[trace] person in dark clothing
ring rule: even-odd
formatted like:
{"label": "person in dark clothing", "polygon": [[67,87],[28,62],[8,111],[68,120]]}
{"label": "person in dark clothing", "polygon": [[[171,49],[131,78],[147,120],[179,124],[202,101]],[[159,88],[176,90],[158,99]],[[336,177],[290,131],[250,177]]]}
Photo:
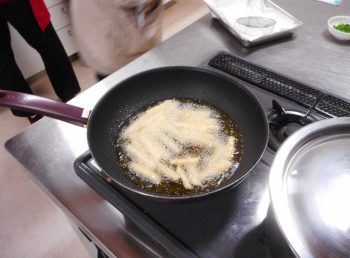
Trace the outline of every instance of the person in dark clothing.
{"label": "person in dark clothing", "polygon": [[[75,96],[80,91],[80,87],[70,61],[59,38],[58,37],[50,21],[50,15],[43,1],[44,0],[0,0],[0,89],[9,90],[32,94],[33,93],[29,85],[23,76],[15,61],[13,52],[11,46],[11,41],[8,22],[18,31],[28,44],[38,51],[43,61],[47,73],[56,94],[62,101],[66,102]],[[32,114],[16,110],[11,110],[14,115],[19,116],[31,116]]]}

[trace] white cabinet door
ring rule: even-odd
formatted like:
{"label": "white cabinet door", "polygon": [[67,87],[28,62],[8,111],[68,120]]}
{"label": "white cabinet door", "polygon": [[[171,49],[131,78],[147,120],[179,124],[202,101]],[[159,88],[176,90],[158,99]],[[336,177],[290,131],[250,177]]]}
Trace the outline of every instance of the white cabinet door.
{"label": "white cabinet door", "polygon": [[49,9],[50,10],[51,18],[51,22],[53,26],[56,31],[70,24],[69,9],[69,1],[65,1],[56,5]]}
{"label": "white cabinet door", "polygon": [[58,4],[59,3],[65,1],[63,0],[44,0],[45,4],[46,4],[47,8],[49,8],[53,6]]}
{"label": "white cabinet door", "polygon": [[68,56],[69,56],[77,52],[77,49],[75,44],[73,34],[72,27],[73,26],[69,25],[57,31],[57,34],[61,41],[63,45]]}

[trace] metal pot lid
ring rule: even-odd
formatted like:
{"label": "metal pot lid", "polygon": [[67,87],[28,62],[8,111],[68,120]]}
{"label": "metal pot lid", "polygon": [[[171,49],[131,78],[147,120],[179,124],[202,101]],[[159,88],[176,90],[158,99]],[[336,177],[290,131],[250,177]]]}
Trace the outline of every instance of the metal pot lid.
{"label": "metal pot lid", "polygon": [[350,257],[350,118],[332,118],[313,123],[299,130],[288,138],[278,151],[271,168],[269,183],[271,201],[276,219],[283,234],[296,255],[302,257]]}

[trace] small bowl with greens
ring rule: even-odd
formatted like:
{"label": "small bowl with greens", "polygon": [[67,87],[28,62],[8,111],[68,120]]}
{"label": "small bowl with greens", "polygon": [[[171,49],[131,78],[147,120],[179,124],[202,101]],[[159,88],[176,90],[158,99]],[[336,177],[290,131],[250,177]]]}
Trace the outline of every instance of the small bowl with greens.
{"label": "small bowl with greens", "polygon": [[334,16],[328,20],[328,29],[331,34],[336,38],[340,40],[350,40],[350,16]]}

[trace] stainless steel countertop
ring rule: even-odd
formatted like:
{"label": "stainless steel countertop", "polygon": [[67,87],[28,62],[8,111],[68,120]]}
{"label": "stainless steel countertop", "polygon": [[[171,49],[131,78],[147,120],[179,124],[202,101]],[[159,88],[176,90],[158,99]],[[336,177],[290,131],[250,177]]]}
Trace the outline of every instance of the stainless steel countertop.
{"label": "stainless steel countertop", "polygon": [[[156,67],[177,65],[200,66],[220,51],[226,51],[252,62],[304,82],[326,92],[344,99],[350,100],[350,42],[338,42],[327,32],[327,21],[331,16],[340,15],[346,15],[350,9],[350,1],[345,1],[339,7],[312,0],[275,0],[274,2],[304,23],[303,27],[296,32],[292,37],[250,48],[243,48],[238,41],[217,22],[207,15],[173,37],[92,87],[74,99],[69,103],[92,109],[94,105],[106,91],[122,80],[138,72]],[[126,229],[125,224],[127,219],[121,213],[102,198],[74,173],[73,163],[76,158],[88,149],[86,138],[86,129],[48,118],[44,118],[7,142],[6,147],[11,154],[21,163],[34,180],[65,213],[74,222],[109,256],[127,257],[163,256],[167,253],[158,245],[147,240],[147,236],[136,229],[132,231]]]}

